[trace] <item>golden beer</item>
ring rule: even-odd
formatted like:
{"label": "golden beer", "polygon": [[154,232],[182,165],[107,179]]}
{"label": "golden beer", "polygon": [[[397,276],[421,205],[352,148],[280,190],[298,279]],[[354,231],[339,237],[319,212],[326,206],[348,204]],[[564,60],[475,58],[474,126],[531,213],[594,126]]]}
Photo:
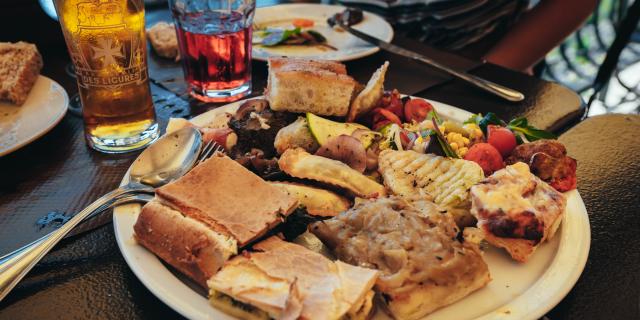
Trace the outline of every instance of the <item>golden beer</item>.
{"label": "golden beer", "polygon": [[56,9],[70,55],[74,65],[82,104],[86,138],[89,145],[98,150],[113,153],[134,150],[145,146],[157,138],[158,130],[148,80],[143,0],[56,0]]}

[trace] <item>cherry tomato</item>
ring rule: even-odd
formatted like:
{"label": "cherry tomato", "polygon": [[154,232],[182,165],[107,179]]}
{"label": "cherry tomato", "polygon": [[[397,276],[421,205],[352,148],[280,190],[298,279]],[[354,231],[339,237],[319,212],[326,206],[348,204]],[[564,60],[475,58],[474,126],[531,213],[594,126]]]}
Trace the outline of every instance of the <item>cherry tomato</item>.
{"label": "cherry tomato", "polygon": [[433,110],[433,106],[428,102],[424,100],[420,99],[411,99],[405,103],[404,108],[404,115],[407,122],[415,121],[416,122],[420,122],[424,120],[427,116],[429,112]]}
{"label": "cherry tomato", "polygon": [[504,127],[499,126],[495,125],[489,125],[487,131],[487,142],[496,148],[504,158],[510,155],[517,145],[515,136],[512,131]]}
{"label": "cherry tomato", "polygon": [[478,163],[483,170],[486,176],[487,176],[500,169],[504,167],[503,158],[495,147],[490,144],[486,143],[479,143],[472,145],[465,155],[463,159]]}
{"label": "cherry tomato", "polygon": [[394,89],[391,95],[390,101],[389,104],[385,109],[390,111],[396,115],[398,119],[402,122],[402,118],[404,118],[403,105],[399,92],[395,89]]}
{"label": "cherry tomato", "polygon": [[313,27],[314,25],[314,21],[309,19],[297,18],[299,19],[295,19],[292,21],[292,25],[295,27],[302,28],[306,28]]}
{"label": "cherry tomato", "polygon": [[377,108],[373,111],[379,114],[388,120],[399,125],[403,124],[402,123],[399,117],[393,112],[387,109],[379,108]]}

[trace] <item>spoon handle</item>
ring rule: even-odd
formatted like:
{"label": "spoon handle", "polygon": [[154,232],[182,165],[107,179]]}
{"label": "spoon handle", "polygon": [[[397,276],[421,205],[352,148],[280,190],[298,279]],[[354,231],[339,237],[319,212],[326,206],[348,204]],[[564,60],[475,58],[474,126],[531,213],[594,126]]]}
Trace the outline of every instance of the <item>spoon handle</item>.
{"label": "spoon handle", "polygon": [[77,214],[61,227],[50,234],[48,238],[37,241],[24,250],[14,255],[5,256],[0,262],[0,301],[2,301],[6,296],[15,286],[33,267],[38,262],[68,233],[89,215],[103,206],[110,203],[117,197],[141,191],[139,188],[131,187],[129,184],[114,190],[104,195],[96,200]]}

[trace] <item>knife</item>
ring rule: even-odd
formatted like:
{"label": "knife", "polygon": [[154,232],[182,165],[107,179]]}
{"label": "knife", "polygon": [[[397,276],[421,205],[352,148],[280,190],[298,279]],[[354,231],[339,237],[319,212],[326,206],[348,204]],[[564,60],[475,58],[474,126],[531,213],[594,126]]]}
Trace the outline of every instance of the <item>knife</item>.
{"label": "knife", "polygon": [[458,71],[434,61],[428,57],[384,41],[351,27],[345,24],[339,13],[327,20],[327,23],[332,27],[336,24],[353,35],[386,51],[429,65],[454,77],[467,82],[477,87],[509,101],[516,102],[524,100],[524,94],[518,91],[495,83],[464,72]]}

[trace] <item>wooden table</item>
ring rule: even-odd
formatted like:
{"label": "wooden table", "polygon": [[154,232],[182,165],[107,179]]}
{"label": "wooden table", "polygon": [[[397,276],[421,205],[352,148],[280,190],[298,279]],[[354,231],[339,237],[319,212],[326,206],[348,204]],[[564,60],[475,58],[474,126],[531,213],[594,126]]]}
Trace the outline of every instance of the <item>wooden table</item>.
{"label": "wooden table", "polygon": [[[57,127],[34,143],[0,159],[0,255],[35,239],[57,227],[55,221],[44,227],[35,222],[50,212],[71,214],[80,210],[96,198],[118,185],[124,173],[138,153],[115,155],[102,154],[88,148],[84,142],[81,118],[69,112]],[[95,230],[64,241],[42,260],[8,297],[0,303],[0,319],[103,318],[127,319],[158,318],[175,318],[180,317],[151,294],[130,271],[117,248],[111,223]],[[469,60],[453,54],[442,52],[402,38],[395,38],[394,43],[425,53],[441,61],[522,91],[528,97],[523,103],[508,103],[458,81],[453,81],[429,68],[383,52],[347,64],[348,72],[361,82],[365,82],[373,71],[386,60],[391,61],[386,86],[398,88],[401,92],[440,101],[475,112],[494,112],[504,119],[525,115],[534,125],[561,133],[577,121],[584,112],[580,98],[566,88],[492,65]],[[65,73],[68,57],[57,23],[47,18],[35,6],[30,10],[22,10],[22,15],[7,15],[4,23],[11,23],[14,30],[22,30],[2,40],[28,40],[37,44],[45,59],[43,74],[61,83],[71,96],[77,91],[75,80]],[[186,96],[180,65],[160,58],[150,53],[149,62],[152,93],[160,124],[163,129],[169,117],[190,117],[216,107],[192,102]],[[593,297],[598,293],[586,290],[582,292],[572,292],[549,316],[569,317],[576,311],[594,307],[576,305],[573,301],[585,301],[584,297]],[[264,62],[253,62],[254,95],[261,94],[267,71]],[[168,10],[158,9],[147,11],[147,25],[169,18]],[[634,309],[622,307],[617,314],[629,316]],[[634,283],[640,278],[636,268]],[[632,186],[638,191],[638,179]],[[25,22],[27,12],[32,16]],[[578,145],[580,141],[568,140]],[[595,303],[595,298],[585,300]],[[28,27],[35,25],[37,30]]]}

